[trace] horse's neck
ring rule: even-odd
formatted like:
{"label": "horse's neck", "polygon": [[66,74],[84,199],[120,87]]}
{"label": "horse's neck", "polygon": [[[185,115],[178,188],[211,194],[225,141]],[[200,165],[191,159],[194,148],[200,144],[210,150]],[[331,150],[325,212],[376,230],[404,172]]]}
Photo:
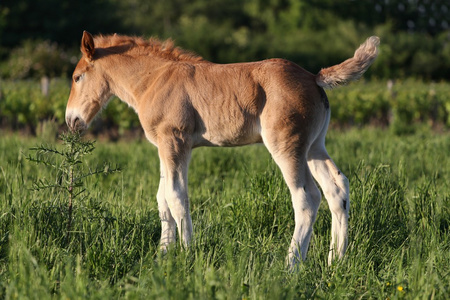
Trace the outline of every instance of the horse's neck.
{"label": "horse's neck", "polygon": [[109,62],[110,66],[111,66],[107,72],[110,82],[109,81],[111,92],[137,111],[138,106],[143,94],[164,69],[164,65],[168,65],[168,62],[148,57],[140,57],[136,58],[124,57],[116,57]]}

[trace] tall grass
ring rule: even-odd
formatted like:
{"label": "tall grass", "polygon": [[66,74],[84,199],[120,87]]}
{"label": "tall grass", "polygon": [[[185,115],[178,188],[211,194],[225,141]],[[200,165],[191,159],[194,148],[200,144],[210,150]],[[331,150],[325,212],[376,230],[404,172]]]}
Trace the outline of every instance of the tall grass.
{"label": "tall grass", "polygon": [[355,129],[342,132],[330,132],[327,144],[329,153],[349,179],[351,188],[351,208],[349,248],[345,258],[331,266],[326,265],[330,236],[331,217],[325,200],[321,205],[308,256],[297,272],[288,272],[285,261],[294,223],[289,193],[280,172],[262,145],[231,149],[200,148],[194,151],[190,171],[190,195],[195,235],[192,247],[183,251],[176,244],[164,257],[158,250],[160,227],[155,197],[159,179],[157,151],[145,141],[98,143],[92,155],[84,162],[88,165],[102,164],[105,159],[124,168],[120,174],[86,179],[87,192],[74,203],[72,240],[65,243],[66,203],[61,194],[48,190],[33,192],[30,188],[36,179],[52,178],[53,172],[25,160],[30,148],[40,143],[37,139],[7,135],[0,138],[0,298],[11,299],[87,298],[166,299],[284,299],[311,298],[344,299],[348,298],[403,299],[424,298],[445,299],[450,292],[450,240],[449,235],[450,213],[450,160],[448,156],[450,141],[448,134],[437,135],[425,129],[417,130],[415,134],[399,137],[390,131],[375,129]]}

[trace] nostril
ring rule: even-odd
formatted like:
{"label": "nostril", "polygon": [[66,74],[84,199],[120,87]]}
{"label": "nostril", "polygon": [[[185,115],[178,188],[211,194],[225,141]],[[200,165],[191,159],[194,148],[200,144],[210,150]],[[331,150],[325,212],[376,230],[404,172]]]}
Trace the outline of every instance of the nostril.
{"label": "nostril", "polygon": [[80,120],[78,116],[77,116],[73,118],[71,123],[69,127],[70,127],[71,131],[73,131],[73,132],[78,130],[79,128],[78,129],[80,122]]}
{"label": "nostril", "polygon": [[81,115],[73,111],[66,113],[66,122],[69,129],[69,130],[73,132],[78,131],[84,131],[86,128],[87,127],[85,122]]}
{"label": "nostril", "polygon": [[66,123],[70,130],[72,131],[76,130],[76,128],[78,125],[80,121],[79,117],[78,116],[72,117],[74,116],[69,116],[67,117],[66,118]]}

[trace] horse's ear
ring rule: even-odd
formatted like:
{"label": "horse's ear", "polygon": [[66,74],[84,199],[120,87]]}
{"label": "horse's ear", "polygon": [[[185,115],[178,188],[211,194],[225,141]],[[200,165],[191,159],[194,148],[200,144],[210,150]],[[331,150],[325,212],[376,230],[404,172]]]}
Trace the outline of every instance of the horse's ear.
{"label": "horse's ear", "polygon": [[89,32],[85,31],[83,33],[81,44],[81,52],[90,60],[92,60],[94,56],[95,51],[95,47],[93,38],[91,34]]}

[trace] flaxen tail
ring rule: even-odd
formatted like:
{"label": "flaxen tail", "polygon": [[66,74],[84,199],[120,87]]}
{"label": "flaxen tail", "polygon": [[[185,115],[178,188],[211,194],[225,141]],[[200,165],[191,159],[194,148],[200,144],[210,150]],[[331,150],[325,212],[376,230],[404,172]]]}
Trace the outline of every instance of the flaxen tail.
{"label": "flaxen tail", "polygon": [[323,88],[332,88],[359,79],[374,61],[378,54],[378,46],[380,42],[379,37],[373,36],[367,39],[355,52],[353,57],[346,60],[340,64],[330,67],[322,69],[316,76],[316,83]]}

